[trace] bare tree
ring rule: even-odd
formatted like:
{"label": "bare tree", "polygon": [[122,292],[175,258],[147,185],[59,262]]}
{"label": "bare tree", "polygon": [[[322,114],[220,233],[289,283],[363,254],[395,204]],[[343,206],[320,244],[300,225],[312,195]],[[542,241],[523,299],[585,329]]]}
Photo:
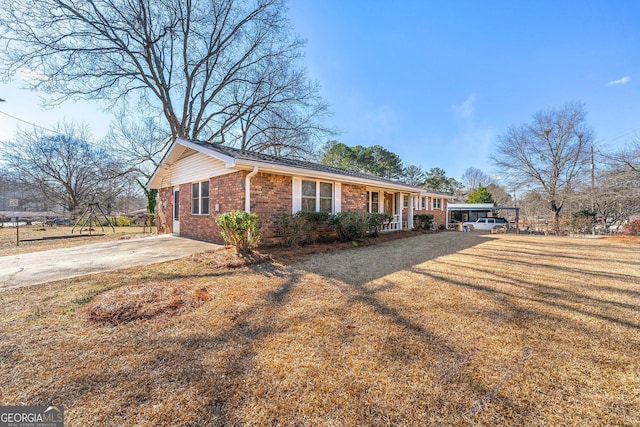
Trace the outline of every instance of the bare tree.
{"label": "bare tree", "polygon": [[322,120],[330,115],[328,104],[319,95],[319,84],[309,81],[304,71],[293,69],[286,58],[273,58],[261,65],[266,69],[258,72],[257,84],[242,88],[242,96],[236,91],[233,97],[239,104],[249,106],[237,122],[238,130],[228,134],[227,139],[230,144],[244,150],[258,151],[283,156],[303,156],[307,158],[316,151],[316,147],[323,141],[337,133],[335,130],[323,125]]}
{"label": "bare tree", "polygon": [[594,188],[584,191],[584,199],[590,199],[590,209],[603,220],[605,229],[612,223],[620,223],[640,212],[640,139],[636,138],[624,148],[611,152],[598,152],[600,159],[601,168],[595,170],[594,183]]}
{"label": "bare tree", "polygon": [[149,179],[159,164],[162,156],[171,142],[171,138],[159,117],[129,117],[123,110],[111,125],[109,132],[105,138],[104,145],[109,147],[129,165],[130,169]]}
{"label": "bare tree", "polygon": [[526,193],[524,195],[521,199],[519,204],[521,217],[525,222],[527,226],[531,227],[533,231],[542,231],[541,227],[543,223],[546,223],[551,217],[550,211],[545,206],[546,203],[542,194],[534,190]]}
{"label": "bare tree", "polygon": [[492,158],[497,168],[506,174],[508,182],[516,188],[526,188],[538,190],[544,197],[554,216],[554,231],[559,234],[560,214],[566,200],[573,188],[583,176],[588,162],[588,148],[592,140],[592,131],[586,124],[586,113],[583,105],[579,103],[569,103],[558,109],[553,109],[537,113],[531,123],[512,127],[500,138],[495,154]]}
{"label": "bare tree", "polygon": [[474,167],[468,167],[465,171],[461,177],[461,183],[464,187],[467,192],[468,192],[479,187],[488,187],[493,181],[486,173],[481,170]]}
{"label": "bare tree", "polygon": [[626,147],[611,154],[605,156],[605,160],[607,164],[614,167],[620,171],[629,172],[629,176],[633,176],[640,177],[640,140],[636,137],[633,142]]}
{"label": "bare tree", "polygon": [[487,189],[491,194],[497,206],[503,206],[501,207],[511,206],[514,201],[511,195],[502,187],[494,183],[490,183],[492,184],[487,185]]}
{"label": "bare tree", "polygon": [[19,130],[14,141],[7,144],[7,149],[4,154],[4,160],[8,168],[25,183],[39,192],[52,203],[73,212],[86,203],[96,201],[111,203],[125,183],[124,177],[128,172],[119,161],[111,156],[107,150],[91,144],[90,132],[86,126],[64,123],[57,125],[58,134],[54,135],[35,129],[29,131]]}
{"label": "bare tree", "polygon": [[[266,135],[271,126],[300,130],[309,122],[317,123],[305,128],[309,131],[315,129],[326,109],[320,101],[317,85],[310,83],[301,64],[303,43],[291,30],[283,0],[134,0],[42,0],[36,1],[14,0],[0,8],[0,26],[5,44],[1,50],[0,72],[9,78],[19,69],[35,70],[42,77],[31,82],[31,87],[57,95],[58,102],[71,98],[105,99],[114,102],[138,93],[148,97],[150,105],[163,113],[171,136],[205,140],[220,143]],[[272,120],[275,113],[280,120]]]}
{"label": "bare tree", "polygon": [[628,172],[624,171],[605,171],[597,176],[598,184],[595,189],[595,212],[602,220],[606,231],[611,223],[621,223],[634,214],[640,213],[640,180],[628,180]]}

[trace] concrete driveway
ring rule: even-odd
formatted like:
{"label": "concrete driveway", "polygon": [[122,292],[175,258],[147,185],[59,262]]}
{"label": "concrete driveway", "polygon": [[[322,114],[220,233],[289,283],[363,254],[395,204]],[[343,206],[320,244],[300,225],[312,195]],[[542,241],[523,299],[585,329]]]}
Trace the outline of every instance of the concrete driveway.
{"label": "concrete driveway", "polygon": [[0,291],[20,287],[33,285],[95,273],[136,266],[152,264],[175,259],[219,247],[219,245],[168,235],[160,235],[146,238],[117,241],[85,245],[47,251],[0,257]]}

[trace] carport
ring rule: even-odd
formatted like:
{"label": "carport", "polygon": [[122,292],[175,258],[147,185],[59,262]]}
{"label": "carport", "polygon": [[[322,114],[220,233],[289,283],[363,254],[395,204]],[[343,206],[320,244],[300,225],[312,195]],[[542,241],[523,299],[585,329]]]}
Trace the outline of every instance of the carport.
{"label": "carport", "polygon": [[511,227],[519,231],[519,207],[512,206],[508,207],[495,206],[493,203],[480,203],[476,204],[470,203],[462,203],[458,204],[450,203],[447,205],[448,229],[458,229],[458,224],[464,222],[473,222],[482,217],[496,217],[501,216],[499,211],[505,211],[503,215],[509,222]]}

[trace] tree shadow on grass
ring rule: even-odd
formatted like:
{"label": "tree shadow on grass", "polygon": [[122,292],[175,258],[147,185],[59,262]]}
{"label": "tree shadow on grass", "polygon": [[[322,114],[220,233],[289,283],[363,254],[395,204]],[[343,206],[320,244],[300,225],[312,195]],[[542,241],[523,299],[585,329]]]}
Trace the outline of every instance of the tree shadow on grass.
{"label": "tree shadow on grass", "polygon": [[[556,290],[553,295],[529,295],[517,292],[511,292],[504,289],[500,289],[496,286],[479,284],[461,277],[457,280],[452,279],[441,274],[416,268],[411,271],[433,280],[443,281],[457,287],[462,287],[483,293],[499,295],[524,302],[535,303],[595,318],[622,326],[640,330],[640,324],[599,312],[597,308],[600,304],[613,305],[623,309],[629,309],[634,311],[638,308],[638,304],[629,304],[588,297],[580,293],[566,290],[559,287],[547,286],[541,287],[540,284],[520,279],[516,281],[501,278],[502,286],[517,288],[523,288],[527,291],[544,291],[544,288]],[[591,309],[583,308],[579,306],[591,307]]]}
{"label": "tree shadow on grass", "polygon": [[318,256],[313,256],[307,261],[293,265],[298,269],[341,281],[353,285],[362,285],[396,272],[408,269],[414,266],[436,258],[458,252],[486,242],[487,240],[483,235],[475,233],[442,232],[386,242],[375,246],[355,248]]}
{"label": "tree shadow on grass", "polygon": [[[316,357],[322,357],[325,344],[353,345],[356,352],[360,351],[366,322],[376,322],[382,344],[371,356],[390,381],[405,371],[395,366],[388,372],[387,361],[415,364],[436,380],[414,388],[410,397],[400,395],[418,406],[423,395],[429,395],[432,413],[445,414],[451,402],[463,415],[492,397],[497,384],[485,378],[467,385],[465,367],[474,363],[475,353],[411,310],[411,295],[403,302],[389,297],[398,285],[385,277],[395,272],[411,275],[410,280],[469,290],[465,297],[471,301],[466,309],[472,314],[477,311],[474,296],[491,302],[475,325],[480,328],[497,324],[492,331],[484,329],[485,334],[499,334],[501,322],[514,321],[503,318],[502,311],[510,308],[519,322],[537,315],[530,305],[546,304],[561,310],[575,310],[579,314],[593,315],[586,306],[596,300],[581,300],[576,308],[561,298],[572,298],[571,291],[548,288],[556,297],[527,294],[537,286],[531,281],[509,290],[510,277],[498,275],[494,286],[425,269],[420,264],[438,257],[461,251],[486,241],[486,237],[470,233],[443,233],[389,242],[378,252],[375,247],[359,248],[317,257],[322,263],[310,261],[287,268],[265,263],[248,268],[260,277],[251,285],[256,298],[221,308],[217,306],[233,299],[233,294],[200,308],[201,314],[181,317],[169,322],[113,329],[115,346],[131,339],[130,346],[120,352],[113,350],[110,356],[95,355],[85,360],[71,350],[69,366],[114,361],[114,365],[100,369],[70,370],[63,389],[46,383],[32,398],[34,402],[46,402],[54,395],[64,404],[81,403],[98,395],[125,395],[117,401],[131,403],[127,408],[105,407],[104,418],[96,421],[126,424],[128,419],[166,425],[168,419],[162,410],[153,411],[154,404],[178,400],[177,407],[184,408],[184,418],[176,418],[177,423],[185,425],[239,425],[253,422],[241,408],[250,403],[258,410],[276,415],[270,421],[275,424],[291,424],[299,409],[301,396],[288,390],[281,393],[279,405],[286,400],[290,409],[273,409],[270,398],[280,385],[280,378],[271,372],[265,375],[265,344],[291,352],[291,342],[299,349],[302,362],[312,366]],[[398,407],[381,404],[367,408],[375,414],[352,418],[364,424],[376,424],[369,416],[388,415],[402,424]],[[327,336],[298,337],[297,319],[308,325],[328,321],[338,325],[326,328]],[[281,368],[283,377],[300,368],[294,356],[288,355]],[[223,278],[218,271],[191,277],[186,268],[180,277]],[[316,376],[300,377],[311,386],[322,382],[323,371]],[[357,393],[341,404],[363,406]],[[315,282],[322,284],[310,294],[296,292]],[[339,279],[334,281],[307,275],[307,271]],[[465,274],[464,266],[453,263],[450,269]],[[455,326],[468,332],[468,320],[461,321]],[[80,348],[91,345],[77,340],[72,345]],[[230,276],[248,274],[244,271],[223,273]],[[334,265],[347,264],[338,272],[331,270]],[[594,313],[611,322],[609,313]],[[302,305],[310,299],[319,299],[318,304]],[[629,322],[619,325],[638,329],[638,325]],[[430,289],[426,288],[417,298],[429,296]],[[264,387],[250,396],[251,387]],[[358,376],[359,372],[343,371],[348,376]],[[343,379],[339,377],[334,385],[340,389]],[[365,271],[370,266],[376,267],[374,272]],[[236,286],[243,287],[242,276]],[[259,292],[263,282],[266,291]],[[460,398],[451,389],[459,390]]]}

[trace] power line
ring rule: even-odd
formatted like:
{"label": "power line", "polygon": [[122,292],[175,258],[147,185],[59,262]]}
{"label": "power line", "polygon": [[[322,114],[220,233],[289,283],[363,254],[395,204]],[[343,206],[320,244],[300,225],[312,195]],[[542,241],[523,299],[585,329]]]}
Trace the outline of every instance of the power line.
{"label": "power line", "polygon": [[598,143],[600,144],[604,143],[605,144],[620,140],[630,135],[635,133],[640,132],[640,128],[633,128],[635,129],[630,129],[625,131],[622,133],[612,137],[606,138],[597,138],[599,139]]}
{"label": "power line", "polygon": [[4,115],[18,121],[29,125],[56,134],[60,133],[59,132],[30,122],[0,110],[0,114]]}

